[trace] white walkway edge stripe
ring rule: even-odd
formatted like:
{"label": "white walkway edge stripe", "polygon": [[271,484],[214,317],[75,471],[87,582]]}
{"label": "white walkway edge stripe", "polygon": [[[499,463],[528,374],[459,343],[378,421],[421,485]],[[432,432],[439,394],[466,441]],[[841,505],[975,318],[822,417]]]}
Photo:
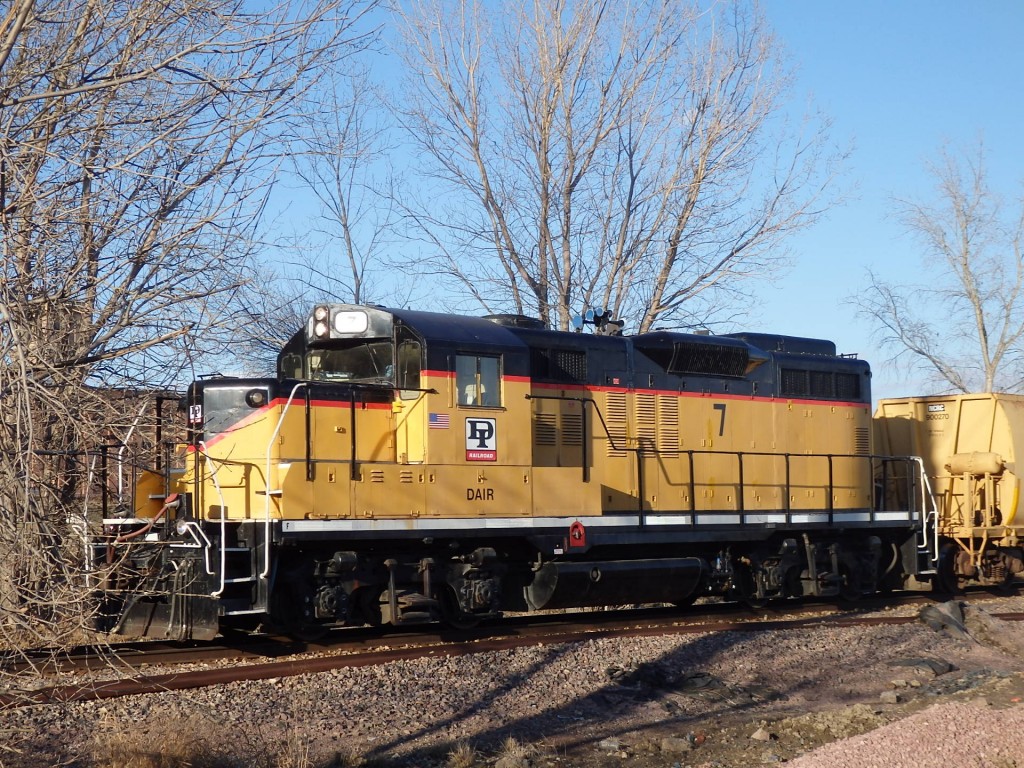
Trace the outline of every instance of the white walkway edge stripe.
{"label": "white walkway edge stripe", "polygon": [[639,522],[638,516],[613,516],[591,517],[580,516],[576,517],[512,518],[431,518],[336,520],[287,520],[282,522],[282,531],[292,533],[338,531],[377,531],[432,530],[440,528],[465,530],[517,529],[565,527],[578,520],[586,527],[636,526]]}
{"label": "white walkway edge stripe", "polygon": [[[577,516],[532,518],[528,517],[476,518],[427,518],[335,520],[287,520],[282,522],[282,531],[286,533],[424,531],[440,529],[465,530],[537,529],[566,527],[579,520],[587,528],[639,526],[640,522],[638,516],[614,515],[597,517]],[[787,520],[785,513],[697,514],[696,519],[690,514],[645,515],[643,522],[649,526],[692,525],[742,525],[829,523],[828,512],[809,513],[792,512]],[[912,520],[912,515],[906,511],[887,512],[836,512],[831,516],[835,523]]]}

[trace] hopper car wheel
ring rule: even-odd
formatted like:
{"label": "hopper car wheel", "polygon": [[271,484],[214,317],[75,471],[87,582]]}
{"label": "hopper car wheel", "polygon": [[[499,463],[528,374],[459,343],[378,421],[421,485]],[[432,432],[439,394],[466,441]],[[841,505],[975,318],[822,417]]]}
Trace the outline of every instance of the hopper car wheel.
{"label": "hopper car wheel", "polygon": [[469,630],[477,627],[481,622],[480,618],[463,612],[454,591],[449,587],[445,587],[440,590],[439,601],[442,619],[445,624],[457,630]]}

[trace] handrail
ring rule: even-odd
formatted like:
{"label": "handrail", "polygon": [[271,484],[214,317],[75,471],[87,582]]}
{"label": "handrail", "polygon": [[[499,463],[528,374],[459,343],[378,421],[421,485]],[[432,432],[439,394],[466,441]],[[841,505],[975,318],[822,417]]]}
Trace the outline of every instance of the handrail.
{"label": "handrail", "polygon": [[[92,454],[90,463],[86,463],[87,470],[82,502],[82,515],[78,522],[81,526],[79,533],[83,549],[83,562],[87,589],[93,589],[93,558],[91,548],[91,537],[89,531],[89,502],[96,464],[98,458],[98,454]],[[103,493],[107,492],[105,487]]]}
{"label": "handrail", "polygon": [[[205,458],[211,467],[210,476],[218,495],[220,503],[220,586],[215,592],[211,593],[211,597],[218,597],[223,593],[226,582],[226,506],[222,490],[217,477],[217,468],[214,464],[214,460],[209,454],[205,442],[200,440],[199,445]],[[207,556],[205,564],[207,575],[214,575]],[[207,553],[209,543],[207,539]]]}
{"label": "handrail", "polygon": [[[922,547],[928,548],[928,521],[930,517],[933,522],[932,528],[934,539],[934,543],[931,549],[930,558],[931,562],[938,564],[939,554],[939,531],[938,508],[927,474],[926,474],[922,457],[914,456],[910,458],[918,464],[921,481],[921,501]],[[927,503],[930,499],[931,505],[931,513],[927,509]]]}
{"label": "handrail", "polygon": [[[735,456],[739,464],[739,490],[736,509],[741,513],[745,511],[743,495],[744,487],[743,461],[747,457],[772,457],[785,460],[785,509],[788,514],[792,513],[790,498],[792,487],[791,478],[792,472],[791,459],[825,459],[828,463],[828,498],[826,506],[830,514],[834,514],[834,459],[866,460],[872,472],[875,460],[881,460],[884,478],[888,473],[888,465],[893,462],[921,462],[920,458],[911,456],[893,456],[881,454],[839,454],[835,453],[805,454],[782,453],[762,451],[721,451],[702,449],[660,449],[640,444],[635,446],[623,445],[616,441],[597,401],[590,397],[526,394],[526,400],[548,400],[578,402],[582,403],[584,414],[588,404],[593,407],[604,431],[607,443],[614,451],[631,452],[636,455],[638,484],[642,490],[643,472],[641,459],[645,453],[650,455],[687,456],[689,472],[690,508],[691,514],[696,512],[696,487],[694,455]],[[641,489],[639,504],[642,511],[643,497]],[[921,475],[927,485],[927,480],[922,470]],[[586,431],[584,431],[584,446],[586,443]]]}
{"label": "handrail", "polygon": [[282,428],[284,419],[299,389],[307,387],[309,382],[299,382],[293,388],[282,410],[277,424],[267,445],[266,454],[265,489],[264,542],[264,569],[259,575],[259,579],[268,579],[271,567],[270,548],[271,536],[271,498],[272,492],[270,487],[271,473],[271,458],[273,446],[277,439]]}
{"label": "handrail", "polygon": [[[759,457],[783,460],[785,468],[784,488],[785,492],[785,508],[787,513],[792,512],[789,501],[792,488],[792,464],[794,460],[825,460],[828,465],[828,498],[825,506],[831,514],[835,512],[833,498],[835,487],[835,460],[858,460],[867,461],[870,467],[874,467],[874,461],[879,460],[886,466],[891,463],[896,462],[911,464],[921,463],[921,458],[913,456],[893,456],[881,454],[856,454],[816,453],[805,454],[781,453],[762,451],[720,451],[704,449],[646,449],[641,446],[636,448],[625,447],[617,449],[609,435],[609,440],[617,450],[632,451],[638,454],[651,453],[656,455],[687,456],[689,469],[687,482],[690,490],[690,504],[691,512],[695,512],[695,487],[697,483],[693,456],[703,455],[725,457],[736,457],[738,461],[738,494],[736,511],[745,512],[743,493],[745,488],[744,471],[744,460],[751,457]],[[919,473],[923,479],[922,496],[922,511],[924,507],[923,497],[926,491],[931,499],[930,487],[925,491],[927,479],[923,472]]]}

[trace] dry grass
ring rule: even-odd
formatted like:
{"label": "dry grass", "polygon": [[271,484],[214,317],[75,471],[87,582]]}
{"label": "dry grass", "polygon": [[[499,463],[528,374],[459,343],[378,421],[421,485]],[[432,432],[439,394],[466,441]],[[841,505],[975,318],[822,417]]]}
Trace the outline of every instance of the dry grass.
{"label": "dry grass", "polygon": [[527,760],[535,754],[536,750],[531,746],[522,744],[514,738],[510,736],[505,739],[500,748],[498,756],[498,760],[505,758],[519,760]]}
{"label": "dry grass", "polygon": [[223,756],[211,749],[211,724],[197,717],[166,723],[166,727],[154,732],[144,723],[132,724],[110,717],[103,719],[94,737],[91,754],[92,765],[96,768],[222,768],[227,765]]}
{"label": "dry grass", "polygon": [[461,741],[448,754],[445,764],[445,768],[474,768],[478,763],[479,756],[476,750],[467,743]]}
{"label": "dry grass", "polygon": [[129,732],[101,733],[96,738],[97,742],[92,753],[93,765],[100,768],[217,768],[218,762],[210,760],[210,756],[201,745],[192,740],[190,736],[182,736],[179,742],[171,732],[159,743],[154,743]]}
{"label": "dry grass", "polygon": [[[147,723],[129,724],[108,717],[98,730],[90,754],[92,768],[319,768],[312,757],[308,742],[296,729],[283,740],[256,737],[228,738],[220,724],[196,716],[171,722],[161,721],[158,727],[149,728]],[[346,766],[358,764],[336,759],[325,765]]]}
{"label": "dry grass", "polygon": [[313,763],[310,748],[307,740],[297,729],[293,729],[289,734],[283,745],[283,752],[278,755],[274,763],[274,768],[313,768]]}
{"label": "dry grass", "polygon": [[[263,734],[258,726],[227,726],[215,719],[198,715],[168,717],[152,714],[143,721],[134,723],[108,715],[97,728],[88,754],[73,763],[84,768],[368,768],[403,765],[401,761],[380,760],[339,751],[329,758],[314,755],[309,740],[296,728],[283,737],[277,732]],[[500,746],[495,754],[485,755],[466,742],[459,742],[446,754],[437,754],[432,764],[443,764],[444,768],[479,768],[504,760],[524,765],[538,755],[538,748],[509,737]],[[0,749],[0,768],[4,768],[3,753]]]}

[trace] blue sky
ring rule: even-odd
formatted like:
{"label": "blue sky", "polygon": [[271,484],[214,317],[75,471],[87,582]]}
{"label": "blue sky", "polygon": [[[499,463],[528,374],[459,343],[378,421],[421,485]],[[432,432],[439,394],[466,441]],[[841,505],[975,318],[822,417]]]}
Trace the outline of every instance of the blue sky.
{"label": "blue sky", "polygon": [[799,109],[807,96],[834,120],[833,137],[838,144],[849,142],[853,149],[841,181],[848,198],[817,224],[789,242],[795,258],[792,270],[772,287],[758,288],[759,307],[752,308],[749,325],[767,331],[832,338],[842,352],[856,352],[874,365],[874,397],[925,394],[921,382],[885,364],[891,353],[880,349],[869,324],[843,301],[866,284],[867,268],[891,282],[923,282],[928,272],[918,249],[891,214],[893,196],[918,199],[931,191],[924,164],[935,159],[946,141],[953,149],[974,150],[981,137],[985,139],[991,183],[1010,200],[1020,198],[1024,176],[1021,147],[1024,122],[1024,3],[1011,0],[966,3],[943,0],[894,2],[803,2],[776,0],[765,2],[763,9],[797,71],[794,98]]}

